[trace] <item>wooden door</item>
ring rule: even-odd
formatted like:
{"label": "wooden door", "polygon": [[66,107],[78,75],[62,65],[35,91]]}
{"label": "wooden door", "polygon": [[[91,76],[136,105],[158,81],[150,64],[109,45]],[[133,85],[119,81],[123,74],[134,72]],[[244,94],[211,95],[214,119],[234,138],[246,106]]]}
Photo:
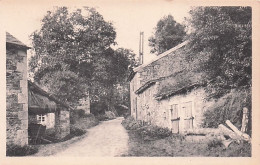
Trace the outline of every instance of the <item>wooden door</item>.
{"label": "wooden door", "polygon": [[193,128],[193,121],[194,117],[192,115],[192,102],[185,102],[187,103],[183,103],[182,110],[184,118],[184,123],[183,127],[184,125],[183,129],[185,130]]}
{"label": "wooden door", "polygon": [[178,114],[178,106],[177,104],[173,104],[172,106],[171,104],[171,110],[170,108],[171,114],[171,119],[172,129],[172,133],[179,133],[179,122],[180,118]]}

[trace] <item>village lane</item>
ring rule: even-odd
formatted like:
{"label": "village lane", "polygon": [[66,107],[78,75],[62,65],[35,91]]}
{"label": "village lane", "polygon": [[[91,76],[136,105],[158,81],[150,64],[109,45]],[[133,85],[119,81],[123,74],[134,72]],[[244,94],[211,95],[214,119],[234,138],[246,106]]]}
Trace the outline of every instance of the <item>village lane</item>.
{"label": "village lane", "polygon": [[107,156],[111,157],[115,156],[119,156],[123,154],[127,153],[128,147],[128,135],[126,131],[122,125],[121,124],[123,117],[120,117],[113,120],[105,121],[94,127],[88,130],[87,135],[84,139],[82,139],[79,141],[72,144],[68,148],[63,151],[59,152],[52,156],[80,156],[85,157],[102,156]]}

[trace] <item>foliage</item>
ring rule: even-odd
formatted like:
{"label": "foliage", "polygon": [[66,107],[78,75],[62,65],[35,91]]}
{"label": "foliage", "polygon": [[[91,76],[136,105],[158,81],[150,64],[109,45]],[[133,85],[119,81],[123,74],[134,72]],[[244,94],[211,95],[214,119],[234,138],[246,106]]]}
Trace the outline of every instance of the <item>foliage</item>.
{"label": "foliage", "polygon": [[79,128],[80,129],[85,130],[98,124],[99,122],[96,117],[92,114],[85,114],[84,110],[72,110],[74,111],[70,111],[70,119],[71,127]]}
{"label": "foliage", "polygon": [[111,23],[105,22],[102,16],[92,8],[84,8],[83,12],[88,12],[87,16],[83,15],[81,10],[79,9],[70,13],[66,7],[61,7],[52,12],[49,11],[47,15],[42,20],[42,26],[40,30],[34,32],[31,36],[35,53],[30,62],[31,71],[34,72],[34,80],[44,86],[47,86],[53,94],[57,94],[60,98],[70,102],[77,101],[86,92],[92,72],[92,68],[91,61],[93,61],[93,54],[102,52],[110,46],[110,45],[115,43],[114,41],[116,34]]}
{"label": "foliage", "polygon": [[184,26],[180,24],[175,21],[172,15],[168,15],[159,20],[155,28],[155,30],[154,35],[149,38],[149,46],[152,46],[151,53],[155,53],[158,55],[172,48],[177,45],[183,41],[185,35],[186,35],[185,31]]}
{"label": "foliage", "polygon": [[213,148],[222,147],[223,145],[221,141],[222,140],[216,139],[212,139],[214,140],[210,140],[207,144],[207,148],[209,149]]}
{"label": "foliage", "polygon": [[71,127],[70,129],[70,133],[73,137],[78,136],[80,136],[86,133],[86,131],[78,128],[76,127]]}
{"label": "foliage", "polygon": [[164,128],[152,125],[150,125],[148,126],[139,128],[138,130],[137,128],[137,133],[145,140],[151,140],[160,139],[168,137],[172,134],[170,130],[168,128]]}
{"label": "foliage", "polygon": [[124,129],[131,130],[135,130],[143,126],[141,121],[139,120],[135,120],[132,116],[128,116],[127,118],[122,121],[122,125],[126,128]]}
{"label": "foliage", "polygon": [[23,146],[13,145],[7,145],[6,148],[6,156],[23,156],[32,155],[38,152],[38,148],[37,146],[27,145]]}
{"label": "foliage", "polygon": [[134,56],[135,56],[131,50],[120,48],[122,49],[114,50],[111,47],[115,42],[116,33],[113,26],[110,22],[106,22],[100,14],[93,8],[84,7],[83,9],[78,9],[74,11],[70,11],[67,7],[57,7],[54,11],[50,11],[44,16],[40,30],[34,32],[31,37],[35,54],[31,59],[29,64],[31,72],[33,72],[35,81],[50,90],[48,92],[52,93],[62,100],[68,102],[73,105],[89,91],[90,93],[91,103],[96,102],[104,102],[107,106],[109,110],[113,108],[112,102],[114,102],[113,97],[113,88],[116,83],[121,82],[134,63]]}
{"label": "foliage", "polygon": [[196,59],[201,62],[197,66],[197,71],[202,71],[207,73],[209,81],[208,84],[208,93],[212,94],[212,97],[218,98],[227,93],[234,88],[247,86],[248,87],[252,87],[252,74],[251,76],[252,68],[252,14],[251,7],[195,7],[190,12],[190,18],[187,19],[187,25],[189,28],[189,33],[186,39],[190,41],[188,45],[191,52],[188,58],[193,61],[196,54]]}
{"label": "foliage", "polygon": [[172,134],[170,130],[168,128],[164,128],[152,125],[149,125],[139,120],[135,120],[133,117],[129,116],[129,117],[122,121],[122,125],[128,130],[135,130],[140,137],[145,140],[152,140],[164,138],[169,136]]}
{"label": "foliage", "polygon": [[207,111],[204,113],[204,117],[202,126],[205,127],[213,128],[217,128],[219,124],[224,124],[226,120],[230,120],[237,128],[241,128],[243,112],[242,111],[243,107],[247,107],[249,110],[249,118],[248,129],[247,133],[251,136],[251,128],[252,120],[251,115],[252,111],[251,102],[251,90],[243,89],[237,89],[226,95],[220,98],[215,102],[213,106],[209,107]]}

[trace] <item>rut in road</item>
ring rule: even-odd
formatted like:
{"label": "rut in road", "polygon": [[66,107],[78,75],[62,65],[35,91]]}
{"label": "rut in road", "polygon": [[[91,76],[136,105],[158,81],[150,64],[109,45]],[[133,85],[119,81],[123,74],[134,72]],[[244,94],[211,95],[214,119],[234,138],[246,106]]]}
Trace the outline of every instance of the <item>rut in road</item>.
{"label": "rut in road", "polygon": [[128,135],[121,123],[123,119],[124,118],[120,117],[113,120],[107,121],[105,121],[94,127],[88,130],[87,135],[84,139],[82,139],[78,142],[74,143],[69,147],[63,151],[58,153],[53,156],[82,156],[86,157],[97,156],[119,156],[123,154],[126,154],[128,150]]}

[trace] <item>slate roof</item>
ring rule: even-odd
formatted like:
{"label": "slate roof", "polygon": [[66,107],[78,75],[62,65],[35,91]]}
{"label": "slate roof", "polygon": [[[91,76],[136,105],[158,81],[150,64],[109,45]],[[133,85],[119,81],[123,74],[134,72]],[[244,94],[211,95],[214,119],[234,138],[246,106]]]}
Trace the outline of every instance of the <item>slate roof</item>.
{"label": "slate roof", "polygon": [[28,49],[31,48],[27,46],[20,41],[10,34],[11,33],[6,32],[6,43],[12,44],[23,47]]}

